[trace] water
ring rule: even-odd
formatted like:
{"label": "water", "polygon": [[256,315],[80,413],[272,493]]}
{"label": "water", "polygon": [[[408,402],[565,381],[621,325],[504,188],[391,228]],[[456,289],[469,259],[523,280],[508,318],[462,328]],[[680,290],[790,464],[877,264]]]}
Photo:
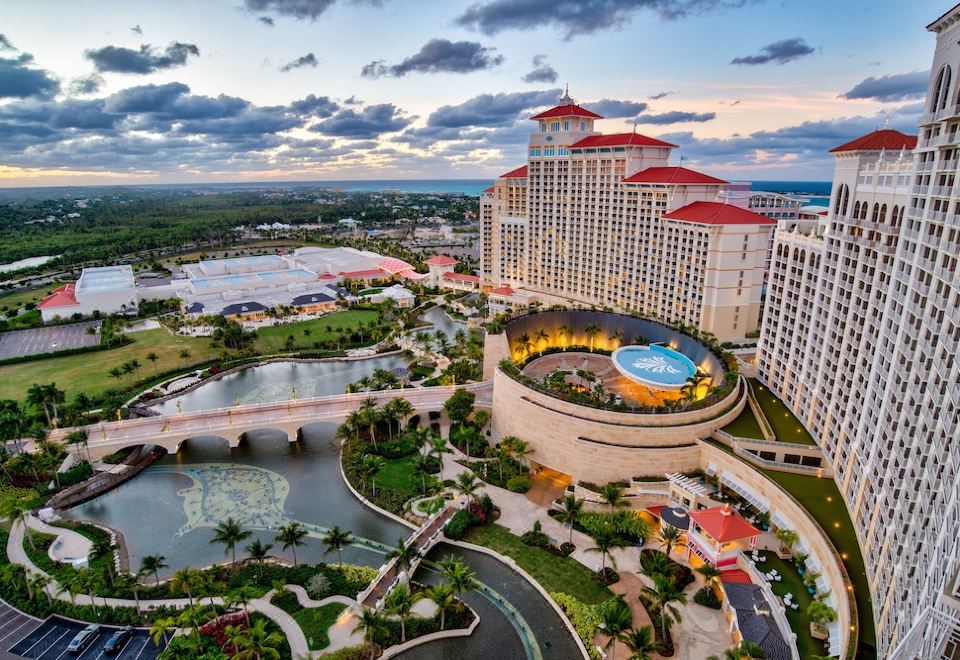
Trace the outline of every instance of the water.
{"label": "water", "polygon": [[9,272],[42,265],[59,257],[59,255],[55,255],[51,256],[40,256],[21,259],[20,260],[4,264],[0,264],[0,273],[5,272]]}
{"label": "water", "polygon": [[155,410],[165,415],[176,414],[178,400],[184,412],[234,406],[239,396],[240,404],[271,402],[291,399],[294,387],[298,398],[343,394],[347,385],[373,373],[378,368],[390,370],[406,366],[406,360],[397,353],[360,360],[331,360],[316,362],[276,362],[248,368],[227,375],[220,379],[201,386],[183,395],[154,406]]}
{"label": "water", "polygon": [[424,321],[430,323],[432,327],[431,331],[441,330],[452,343],[457,331],[460,330],[467,332],[467,323],[455,320],[447,316],[444,309],[438,306],[432,308],[425,313],[422,317]]}

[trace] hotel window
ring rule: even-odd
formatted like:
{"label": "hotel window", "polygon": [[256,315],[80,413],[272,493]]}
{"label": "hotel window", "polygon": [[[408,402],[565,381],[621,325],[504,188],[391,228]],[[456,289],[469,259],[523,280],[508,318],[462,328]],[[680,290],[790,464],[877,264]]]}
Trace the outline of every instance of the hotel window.
{"label": "hotel window", "polygon": [[552,122],[551,127],[551,132],[555,132],[559,131],[560,126],[560,122]]}
{"label": "hotel window", "polygon": [[540,125],[541,132],[543,133],[547,132],[547,126],[546,122],[541,122]]}
{"label": "hotel window", "polygon": [[580,121],[580,131],[583,132],[586,130],[586,122],[584,121]]}
{"label": "hotel window", "polygon": [[563,130],[565,131],[569,131],[569,121],[564,121],[563,124]]}

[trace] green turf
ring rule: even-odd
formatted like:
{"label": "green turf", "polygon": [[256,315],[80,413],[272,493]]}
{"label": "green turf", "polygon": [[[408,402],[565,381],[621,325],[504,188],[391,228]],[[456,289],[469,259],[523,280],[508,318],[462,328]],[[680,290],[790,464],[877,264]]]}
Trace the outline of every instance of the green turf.
{"label": "green turf", "polygon": [[401,493],[406,497],[411,497],[419,492],[413,487],[413,463],[414,454],[400,459],[386,459],[386,466],[376,477],[377,488],[387,488]]}
{"label": "green turf", "polygon": [[[138,332],[129,335],[135,340],[127,345],[113,349],[8,365],[0,367],[0,399],[24,400],[28,387],[35,383],[45,384],[53,382],[67,394],[68,400],[81,391],[89,395],[96,395],[107,389],[121,387],[129,384],[131,377],[125,377],[119,381],[109,374],[110,370],[134,359],[140,361],[141,369],[132,379],[136,380],[150,376],[156,370],[162,371],[180,367],[187,363],[196,363],[214,358],[219,355],[221,349],[212,347],[210,339],[178,336],[173,335],[163,328]],[[154,367],[145,357],[151,352],[156,353],[159,358]],[[186,361],[178,357],[182,349],[188,350],[191,355]]]}
{"label": "green turf", "polygon": [[721,429],[734,436],[761,440],[765,439],[760,426],[755,417],[749,405],[746,405],[738,417],[732,422]]}
{"label": "green turf", "polygon": [[[259,328],[256,348],[263,354],[271,354],[285,351],[286,339],[292,335],[297,347],[308,348],[315,342],[340,339],[335,330],[341,328],[356,329],[359,322],[369,326],[380,318],[375,310],[346,310],[329,314],[318,318],[282,325]],[[363,337],[366,344],[373,341],[366,332]],[[326,330],[329,325],[334,332]],[[303,332],[309,330],[309,337]]]}
{"label": "green turf", "polygon": [[786,615],[792,630],[797,634],[797,646],[800,658],[808,658],[818,655],[826,655],[823,642],[812,637],[810,633],[810,620],[805,611],[813,599],[808,592],[794,564],[780,558],[773,552],[764,551],[759,554],[767,556],[767,561],[759,564],[757,568],[763,572],[768,572],[775,568],[783,578],[780,582],[774,581],[769,583],[774,593],[782,597],[788,592],[794,595],[793,601],[800,606],[796,611],[786,607]]}
{"label": "green turf", "polygon": [[21,290],[0,295],[0,312],[12,311],[29,302],[39,303],[45,297],[61,286],[60,284],[52,284],[42,287],[33,289]]}
{"label": "green turf", "polygon": [[758,403],[773,431],[778,441],[812,445],[816,444],[813,438],[783,402],[778,399],[767,387],[755,379],[750,379],[753,392]]}
{"label": "green turf", "polygon": [[520,539],[504,527],[494,524],[473,528],[464,540],[468,542],[487,547],[501,554],[512,558],[548,592],[561,592],[566,593],[588,604],[596,604],[608,600],[613,594],[608,588],[599,586],[593,579],[594,572],[570,557],[559,557],[544,549],[523,544]]}
{"label": "green turf", "polygon": [[294,619],[301,627],[311,650],[320,650],[330,645],[328,630],[335,622],[346,606],[340,603],[333,603],[315,608],[303,608],[292,615]]}

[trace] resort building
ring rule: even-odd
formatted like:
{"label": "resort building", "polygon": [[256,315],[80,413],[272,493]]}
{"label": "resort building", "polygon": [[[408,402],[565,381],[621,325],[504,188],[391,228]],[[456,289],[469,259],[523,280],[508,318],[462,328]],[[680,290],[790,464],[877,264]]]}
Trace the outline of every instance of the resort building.
{"label": "resort building", "polygon": [[576,104],[566,93],[558,106],[533,117],[539,128],[530,138],[527,164],[499,177],[480,199],[480,277],[484,288],[508,287],[578,303],[639,312],[675,323],[683,323],[726,340],[737,340],[757,330],[764,270],[775,220],[749,210],[716,201],[729,184],[724,180],[667,163],[676,145],[634,133],[604,135],[594,130],[594,121],[602,117]]}
{"label": "resort building", "polygon": [[960,252],[960,195],[954,187],[960,144],[960,12],[959,5],[928,25],[937,42],[919,138],[883,128],[833,149],[835,168],[829,212],[813,229],[777,233],[758,355],[759,376],[792,410],[816,439],[833,471],[853,522],[866,563],[881,658],[954,658],[960,645],[960,474],[960,446],[956,441],[960,427],[960,364],[956,359],[960,337],[960,282],[957,265]]}
{"label": "resort building", "polygon": [[139,306],[132,268],[128,265],[84,268],[77,282],[62,286],[41,301],[38,305],[43,323],[74,318],[88,317],[98,314],[106,315],[118,313],[135,312]]}

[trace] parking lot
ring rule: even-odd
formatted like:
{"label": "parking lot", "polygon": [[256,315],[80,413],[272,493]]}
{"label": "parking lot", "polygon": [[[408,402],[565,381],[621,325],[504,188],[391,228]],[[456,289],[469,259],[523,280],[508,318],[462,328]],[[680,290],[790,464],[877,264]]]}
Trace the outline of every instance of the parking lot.
{"label": "parking lot", "polygon": [[[0,360],[11,358],[59,351],[97,345],[100,340],[99,330],[101,324],[100,320],[80,323],[7,332],[0,334]],[[96,334],[87,333],[87,329],[92,327],[96,329]]]}
{"label": "parking lot", "polygon": [[[42,622],[31,619],[35,626],[22,635],[13,640],[14,635],[8,635],[0,646],[16,656],[24,658],[51,660],[74,658],[90,660],[105,658],[116,658],[124,660],[154,660],[163,648],[154,644],[146,629],[136,629],[132,637],[119,653],[109,655],[103,652],[103,646],[118,628],[110,626],[103,626],[94,641],[80,654],[72,654],[67,651],[67,647],[76,634],[84,628],[86,624],[53,616]],[[0,626],[4,616],[0,613]]]}
{"label": "parking lot", "polygon": [[43,621],[22,613],[0,600],[0,650],[7,651],[12,646],[38,628]]}

